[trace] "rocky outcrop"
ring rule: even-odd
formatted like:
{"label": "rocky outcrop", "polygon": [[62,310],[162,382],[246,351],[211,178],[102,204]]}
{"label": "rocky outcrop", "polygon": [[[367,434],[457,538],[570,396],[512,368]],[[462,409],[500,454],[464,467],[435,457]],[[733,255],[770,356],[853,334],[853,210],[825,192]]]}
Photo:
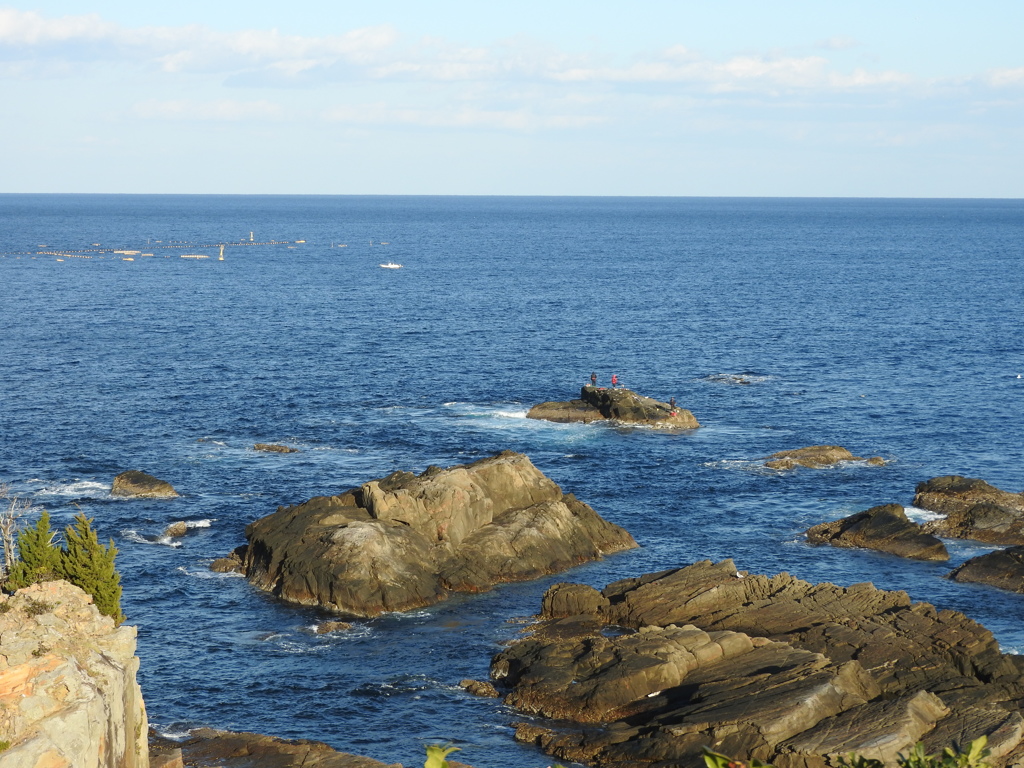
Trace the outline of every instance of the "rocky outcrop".
{"label": "rocky outcrop", "polygon": [[920,525],[909,520],[903,507],[897,504],[888,504],[874,507],[839,520],[816,525],[806,531],[808,542],[815,545],[824,544],[846,548],[865,548],[913,559],[933,561],[945,561],[950,558],[944,544],[935,536],[925,533]]}
{"label": "rocky outcrop", "polygon": [[982,480],[955,476],[942,476],[918,484],[913,502],[915,506],[944,514],[945,518],[927,522],[924,530],[937,535],[953,538],[972,539],[988,543],[1007,546],[1024,545],[1024,494],[1003,491]]}
{"label": "rocky outcrop", "polygon": [[568,401],[551,401],[536,405],[526,414],[528,418],[564,423],[588,423],[596,421],[614,421],[627,424],[679,429],[692,429],[701,426],[689,410],[643,396],[624,388],[606,388],[591,386],[583,386],[579,399]]}
{"label": "rocky outcrop", "polygon": [[995,766],[1015,763],[1021,758],[1024,721],[1019,710],[1024,687],[1024,659],[1002,653],[990,632],[961,614],[911,602],[904,592],[883,592],[866,583],[845,588],[829,584],[812,585],[782,573],[773,577],[743,574],[729,561],[707,562],[609,584],[602,592],[584,585],[558,584],[543,597],[541,620],[530,635],[498,653],[492,661],[491,675],[510,705],[539,719],[517,728],[517,739],[537,744],[560,759],[621,768],[653,764],[699,764],[702,746],[742,758],[769,760],[782,768],[823,768],[852,752],[889,762],[921,740],[934,751],[987,734]]}
{"label": "rocky outcrop", "polygon": [[136,631],[133,626],[116,627],[112,619],[100,614],[85,591],[59,580],[30,586],[9,597],[0,595],[0,740],[11,744],[0,756],[3,768],[146,768],[148,762],[146,713],[136,675],[140,661],[135,657]]}
{"label": "rocky outcrop", "polygon": [[820,445],[778,452],[766,457],[765,466],[772,469],[781,470],[788,470],[800,466],[810,468],[822,468],[830,466],[846,461],[863,461],[872,466],[881,466],[886,462],[880,457],[872,457],[866,460],[862,457],[855,456],[847,449],[840,446],[828,445]]}
{"label": "rocky outcrop", "polygon": [[365,757],[338,752],[325,743],[306,739],[292,740],[252,733],[229,732],[204,728],[194,731],[183,741],[174,741],[154,735],[150,740],[154,762],[167,756],[192,768],[305,768],[401,768],[401,764],[387,764]]}
{"label": "rocky outcrop", "polygon": [[948,577],[956,582],[978,583],[1017,593],[1024,593],[1024,546],[1015,546],[984,554],[966,561],[951,572]]}
{"label": "rocky outcrop", "polygon": [[254,450],[262,452],[281,453],[295,453],[300,451],[298,449],[283,445],[278,444],[256,443],[254,446]]}
{"label": "rocky outcrop", "polygon": [[638,546],[627,532],[607,521],[538,471],[525,455],[505,452],[494,457],[446,469],[431,467],[418,476],[401,471],[333,497],[317,497],[297,506],[284,507],[246,527],[247,545],[241,563],[249,582],[288,601],[317,606],[349,616],[368,617],[388,611],[404,611],[437,603],[453,591],[478,592],[501,582],[522,581],[558,572],[609,553]]}
{"label": "rocky outcrop", "polygon": [[130,470],[118,474],[114,479],[112,484],[111,495],[125,497],[150,498],[172,498],[180,496],[171,484],[143,472],[135,470]]}

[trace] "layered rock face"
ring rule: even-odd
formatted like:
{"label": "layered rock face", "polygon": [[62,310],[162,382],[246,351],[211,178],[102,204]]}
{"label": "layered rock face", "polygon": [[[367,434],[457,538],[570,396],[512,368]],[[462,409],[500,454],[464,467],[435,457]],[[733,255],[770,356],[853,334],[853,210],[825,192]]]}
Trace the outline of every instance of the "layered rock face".
{"label": "layered rock face", "polygon": [[805,531],[810,544],[828,544],[839,547],[871,549],[913,559],[933,561],[945,561],[950,558],[946,547],[937,537],[923,532],[922,527],[907,518],[904,508],[896,503],[874,507],[839,520],[816,525]]}
{"label": "layered rock face", "polygon": [[172,498],[180,496],[171,484],[138,470],[129,470],[119,474],[114,478],[110,495],[126,497],[153,498]]}
{"label": "layered rock face", "polygon": [[986,543],[1008,545],[1024,545],[1024,494],[1003,491],[982,480],[955,476],[942,476],[918,484],[913,502],[915,506],[945,514],[945,519],[926,522],[925,531],[941,536],[978,540]]}
{"label": "layered rock face", "polygon": [[579,399],[568,401],[552,401],[535,405],[527,414],[528,418],[564,423],[589,423],[595,421],[613,420],[621,423],[680,429],[692,429],[701,426],[693,414],[688,410],[646,397],[624,388],[603,388],[591,386],[583,386]]}
{"label": "layered rock face", "polygon": [[136,630],[129,626],[115,627],[113,619],[100,615],[85,591],[59,580],[30,586],[9,597],[0,596],[0,740],[11,744],[0,756],[0,764],[7,768],[148,768],[147,715],[135,676],[140,662],[135,656]]}
{"label": "layered rock face", "polygon": [[298,506],[284,507],[246,527],[247,544],[240,566],[251,583],[288,601],[316,606],[354,617],[370,617],[386,611],[403,611],[436,603],[452,591],[484,591],[496,583],[526,580],[557,572],[606,554],[638,546],[628,532],[606,521],[537,470],[526,456],[506,451],[494,457],[446,469],[431,467],[418,476],[400,471],[337,496],[314,498]]}
{"label": "layered rock face", "polygon": [[600,591],[582,585],[558,584],[544,596],[541,622],[531,636],[510,646],[492,659],[491,678],[505,691],[507,703],[533,715],[558,719],[558,723],[520,725],[516,738],[537,744],[560,759],[621,768],[666,764],[699,764],[702,746],[739,757],[769,760],[782,768],[823,768],[852,752],[890,762],[920,739],[931,752],[987,734],[994,765],[1010,765],[1024,759],[1024,720],[1019,711],[1024,688],[1024,659],[1002,654],[990,632],[961,614],[911,602],[905,593],[880,591],[865,583],[848,588],[803,582],[784,573],[771,577],[739,574],[730,560],[716,564],[706,561],[683,568],[617,582]]}
{"label": "layered rock face", "polygon": [[[783,470],[788,470],[799,466],[811,468],[821,468],[831,466],[844,461],[866,461],[861,457],[855,456],[847,449],[840,446],[828,445],[821,445],[777,452],[767,457],[765,466],[772,469]],[[881,457],[872,457],[866,460],[871,466],[879,466],[885,463]]]}

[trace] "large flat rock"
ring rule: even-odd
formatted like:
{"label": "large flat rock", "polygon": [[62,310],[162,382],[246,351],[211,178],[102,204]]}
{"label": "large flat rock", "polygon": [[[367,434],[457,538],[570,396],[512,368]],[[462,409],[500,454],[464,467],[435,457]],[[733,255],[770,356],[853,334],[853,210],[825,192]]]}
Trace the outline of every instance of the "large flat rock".
{"label": "large flat rock", "polygon": [[246,527],[248,544],[241,556],[241,568],[251,583],[290,602],[317,606],[353,617],[370,617],[384,612],[409,610],[437,603],[453,591],[483,591],[498,583],[537,578],[638,545],[625,530],[607,521],[541,473],[525,455],[505,451],[497,456],[445,469],[431,467],[418,476],[402,471],[331,497],[317,497],[297,506],[283,507]]}
{"label": "large flat rock", "polygon": [[990,632],[959,613],[911,602],[905,593],[881,591],[866,583],[849,587],[804,582],[784,573],[772,577],[739,573],[730,561],[703,563],[620,581],[599,590],[581,584],[556,584],[544,596],[540,618],[530,634],[493,657],[491,675],[507,703],[534,719],[517,727],[517,738],[536,744],[559,759],[620,768],[638,768],[643,765],[698,764],[703,747],[744,759],[770,760],[782,768],[825,768],[853,751],[890,763],[919,741],[967,744],[983,734],[995,743],[993,766],[1011,764],[1023,750],[1024,721],[1019,712],[1024,694],[1024,661],[1001,653]]}

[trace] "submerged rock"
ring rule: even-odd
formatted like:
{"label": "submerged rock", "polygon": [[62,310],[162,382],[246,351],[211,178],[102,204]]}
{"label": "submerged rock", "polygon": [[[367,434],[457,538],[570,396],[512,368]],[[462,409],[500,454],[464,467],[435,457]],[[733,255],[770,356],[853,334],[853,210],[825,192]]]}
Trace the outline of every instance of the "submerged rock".
{"label": "submerged rock", "polygon": [[172,498],[180,496],[171,484],[143,472],[135,470],[130,470],[118,474],[112,482],[111,495],[116,496],[146,498]]}
{"label": "submerged rock", "polygon": [[552,401],[535,405],[527,414],[527,418],[564,423],[586,423],[609,420],[629,424],[681,429],[692,429],[701,426],[690,411],[673,405],[640,395],[626,388],[605,388],[593,386],[583,386],[579,399],[568,401]]}
{"label": "submerged rock", "polygon": [[1024,494],[1003,491],[982,480],[955,476],[937,477],[917,485],[913,502],[915,506],[945,514],[946,518],[927,522],[924,527],[927,532],[954,538],[971,539],[993,544],[1008,545],[1024,545]]}
{"label": "submerged rock", "polygon": [[491,675],[509,704],[535,718],[517,729],[518,739],[536,744],[559,759],[622,768],[653,764],[698,765],[703,746],[744,759],[770,760],[782,768],[823,768],[854,752],[890,763],[921,739],[933,752],[953,743],[966,744],[983,734],[988,735],[994,766],[1016,763],[1024,751],[1020,697],[1024,694],[1024,659],[1002,654],[991,633],[962,614],[910,601],[906,593],[879,591],[867,583],[846,588],[800,581],[785,573],[771,577],[743,574],[729,560],[714,564],[709,561],[610,584],[602,591],[576,584],[556,584],[543,597],[541,620],[530,636],[509,646],[492,659]]}
{"label": "submerged rock", "polygon": [[869,465],[876,466],[884,465],[885,461],[880,457],[872,457],[866,460],[853,454],[847,449],[840,446],[828,445],[821,445],[777,452],[767,457],[765,466],[772,469],[783,470],[788,470],[799,466],[811,468],[821,468],[831,466],[843,461],[866,461]]}
{"label": "submerged rock", "polygon": [[966,561],[949,574],[949,578],[957,582],[978,583],[1017,593],[1024,593],[1024,546],[1015,546],[981,555]]}
{"label": "submerged rock", "polygon": [[37,766],[115,768],[145,768],[148,764],[146,713],[136,676],[140,660],[135,656],[136,630],[130,626],[116,627],[113,619],[101,615],[85,592],[63,580],[32,585],[8,597],[0,594],[0,740],[9,744],[0,757],[4,767]]}
{"label": "submerged rock", "polygon": [[838,547],[871,549],[913,559],[933,561],[947,561],[949,557],[946,547],[937,537],[923,532],[922,526],[909,520],[903,507],[897,504],[889,504],[874,507],[839,520],[816,525],[805,531],[810,544],[828,544]]}
{"label": "submerged rock", "polygon": [[447,469],[431,467],[418,476],[401,471],[333,497],[317,497],[297,506],[283,507],[246,527],[247,546],[242,557],[244,573],[251,583],[290,602],[316,606],[354,617],[369,617],[388,611],[404,611],[437,603],[453,591],[478,592],[499,583],[537,578],[638,545],[625,530],[602,519],[595,511],[543,475],[525,455],[505,451],[497,456]]}

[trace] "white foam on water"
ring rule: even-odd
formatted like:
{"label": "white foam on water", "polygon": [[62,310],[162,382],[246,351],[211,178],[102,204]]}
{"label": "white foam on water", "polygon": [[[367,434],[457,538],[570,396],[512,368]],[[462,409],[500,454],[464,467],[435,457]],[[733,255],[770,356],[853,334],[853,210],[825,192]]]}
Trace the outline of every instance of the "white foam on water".
{"label": "white foam on water", "polygon": [[185,521],[186,526],[188,529],[205,528],[210,528],[212,525],[213,519],[199,519],[201,520],[189,521]]}
{"label": "white foam on water", "polygon": [[167,546],[171,548],[180,548],[182,543],[166,535],[152,536],[146,536],[133,529],[125,529],[120,531],[121,538],[131,542],[142,544]]}
{"label": "white foam on water", "polygon": [[84,480],[77,480],[67,483],[47,486],[35,492],[35,497],[40,499],[45,498],[110,498],[110,484]]}
{"label": "white foam on water", "polygon": [[216,572],[208,569],[204,570],[190,570],[184,566],[179,566],[176,570],[190,577],[201,579],[239,578],[244,578],[244,574],[233,571],[227,572]]}
{"label": "white foam on water", "polygon": [[903,507],[909,520],[920,523],[936,520],[944,519],[946,516],[940,513],[908,505]]}

